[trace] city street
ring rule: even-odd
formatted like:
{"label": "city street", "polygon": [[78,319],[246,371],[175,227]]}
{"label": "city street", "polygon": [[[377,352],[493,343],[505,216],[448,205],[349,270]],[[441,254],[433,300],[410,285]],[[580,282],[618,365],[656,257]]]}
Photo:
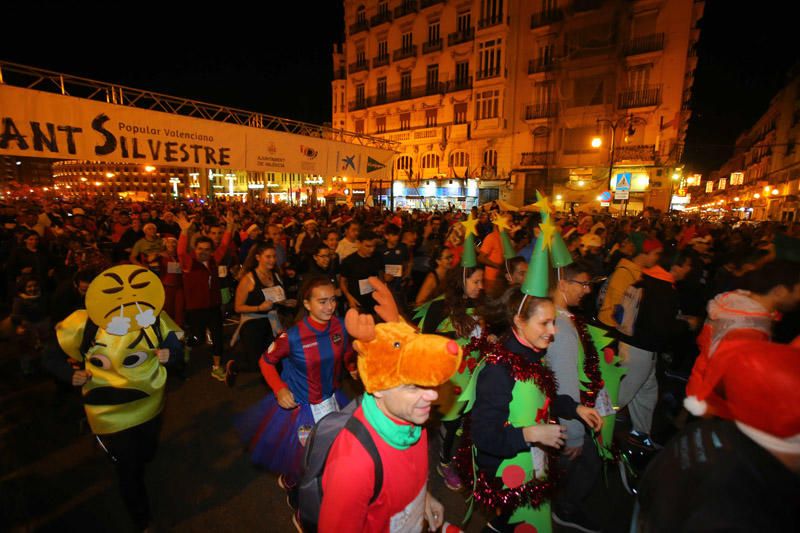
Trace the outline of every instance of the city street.
{"label": "city street", "polygon": [[[233,416],[259,400],[266,388],[259,374],[242,374],[231,389],[209,377],[205,356],[194,356],[187,381],[169,380],[159,451],[146,476],[157,527],[165,531],[294,531],[283,492],[277,485],[275,475],[253,469],[232,425]],[[117,491],[112,466],[86,426],[77,391],[58,387],[45,375],[23,381],[7,343],[0,344],[0,366],[5,377],[0,390],[2,409],[0,416],[0,488],[5,529],[13,531],[132,531]],[[609,531],[626,532],[633,499],[622,490],[616,471],[609,471],[608,507],[592,509]],[[462,496],[446,489],[436,474],[431,475],[432,492],[444,502],[448,521],[459,523],[466,509]],[[480,532],[486,517],[479,512],[474,515],[466,531]],[[435,460],[435,437],[431,447],[431,461]],[[600,496],[601,482],[594,496]]]}

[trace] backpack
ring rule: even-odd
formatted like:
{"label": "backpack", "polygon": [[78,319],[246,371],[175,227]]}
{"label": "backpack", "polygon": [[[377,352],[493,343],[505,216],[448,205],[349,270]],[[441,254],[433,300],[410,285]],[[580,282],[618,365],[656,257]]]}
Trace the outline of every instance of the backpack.
{"label": "backpack", "polygon": [[362,421],[352,415],[361,403],[361,397],[359,396],[338,412],[329,413],[315,424],[307,440],[303,460],[303,473],[298,487],[300,520],[305,533],[317,532],[323,495],[322,486],[322,476],[327,459],[334,442],[342,430],[347,430],[358,440],[373,460],[375,468],[375,479],[373,493],[369,503],[373,503],[377,498],[382,488],[383,476],[382,462],[379,453],[370,433]]}
{"label": "backpack", "polygon": [[638,282],[627,287],[620,303],[615,306],[614,313],[614,318],[618,325],[616,330],[625,335],[631,337],[634,335],[636,321],[639,314],[644,294],[644,290],[640,283]]}

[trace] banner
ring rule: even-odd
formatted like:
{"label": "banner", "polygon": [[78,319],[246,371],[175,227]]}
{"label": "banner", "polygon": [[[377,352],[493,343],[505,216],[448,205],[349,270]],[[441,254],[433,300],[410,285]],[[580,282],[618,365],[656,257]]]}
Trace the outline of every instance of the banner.
{"label": "banner", "polygon": [[0,155],[115,162],[190,168],[215,168],[261,172],[292,173],[388,179],[394,151],[330,140],[159,112],[9,86],[0,84]]}

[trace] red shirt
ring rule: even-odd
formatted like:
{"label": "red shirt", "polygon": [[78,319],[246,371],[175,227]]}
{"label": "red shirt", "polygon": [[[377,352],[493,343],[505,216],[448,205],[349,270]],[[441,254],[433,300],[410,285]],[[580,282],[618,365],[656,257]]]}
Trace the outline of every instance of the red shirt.
{"label": "red shirt", "polygon": [[342,431],[332,445],[322,478],[323,495],[319,526],[319,533],[370,532],[389,532],[392,518],[401,513],[422,493],[423,507],[428,475],[428,458],[427,435],[424,427],[418,442],[404,451],[393,448],[383,440],[365,419],[362,408],[358,407],[354,414],[368,429],[376,445],[382,461],[383,473],[383,485],[378,497],[373,503],[369,504],[374,488],[374,462],[355,437],[348,431]]}
{"label": "red shirt", "polygon": [[178,252],[183,272],[183,280],[185,303],[186,310],[204,309],[221,305],[221,288],[219,274],[217,266],[218,262],[224,255],[227,250],[231,235],[227,230],[223,235],[221,245],[216,249],[206,265],[197,260],[194,252],[188,251],[188,238],[186,234],[181,233],[178,244]]}

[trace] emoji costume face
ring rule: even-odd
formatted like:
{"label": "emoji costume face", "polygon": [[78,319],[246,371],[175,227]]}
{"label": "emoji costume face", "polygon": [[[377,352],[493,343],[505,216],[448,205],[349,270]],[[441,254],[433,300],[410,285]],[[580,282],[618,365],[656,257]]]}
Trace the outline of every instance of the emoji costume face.
{"label": "emoji costume face", "polygon": [[[164,300],[164,291],[160,281],[153,273],[137,266],[121,265],[104,271],[90,286],[86,296],[87,309],[75,311],[57,326],[56,331],[59,344],[69,357],[83,362],[93,376],[82,388],[85,409],[90,426],[96,435],[115,433],[143,423],[157,416],[162,411],[164,400],[163,390],[168,372],[159,362],[155,354],[161,340],[173,333],[179,336],[182,332],[166,313],[161,312]],[[92,338],[84,339],[87,325],[90,321],[99,327]]]}
{"label": "emoji costume face", "polygon": [[137,265],[119,265],[102,272],[90,285],[86,294],[87,310],[92,321],[112,335],[122,335],[145,328],[154,324],[163,307],[165,297],[163,285],[154,273]]}

